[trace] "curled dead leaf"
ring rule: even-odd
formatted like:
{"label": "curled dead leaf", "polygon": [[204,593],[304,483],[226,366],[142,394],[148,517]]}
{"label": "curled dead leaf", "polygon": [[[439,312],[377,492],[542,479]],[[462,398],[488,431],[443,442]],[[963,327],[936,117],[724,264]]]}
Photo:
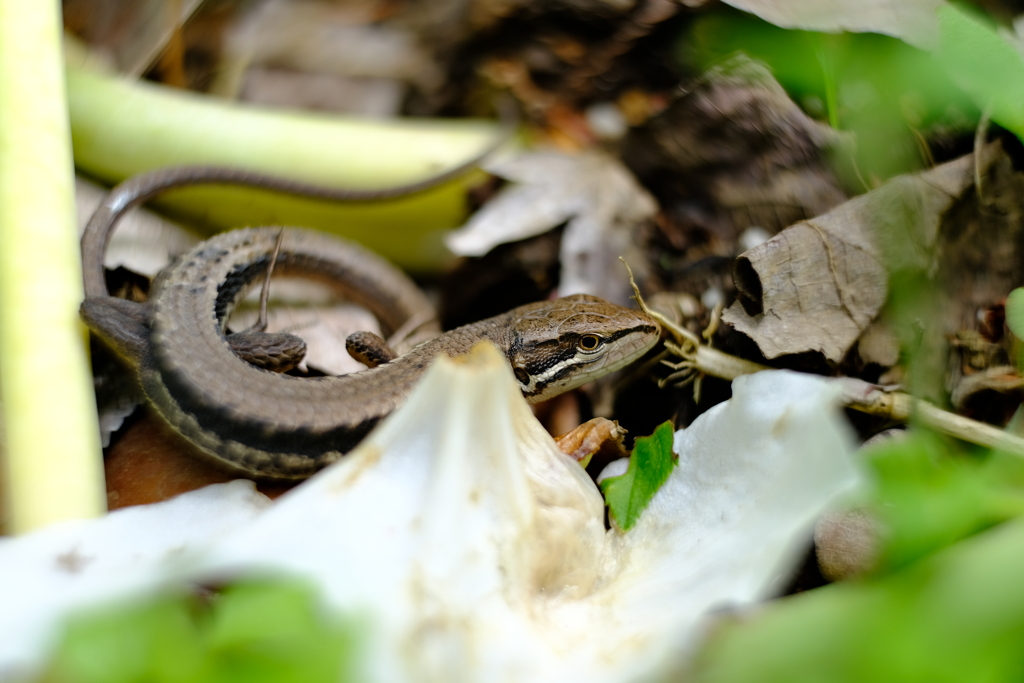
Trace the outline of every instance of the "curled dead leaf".
{"label": "curled dead leaf", "polygon": [[671,242],[679,249],[695,246],[691,232],[711,234],[730,244],[751,227],[758,226],[772,235],[796,221],[820,215],[844,202],[846,197],[828,161],[830,151],[840,143],[840,136],[833,130],[809,117],[789,96],[764,64],[739,55],[706,71],[695,85],[645,125],[630,132],[622,151],[627,164],[665,202],[665,210],[673,215],[670,227],[663,228]]}
{"label": "curled dead leaf", "polygon": [[[741,255],[735,264],[734,277],[740,298],[724,313],[723,320],[753,339],[766,358],[815,351],[837,364],[879,313],[887,298],[889,273],[902,270],[934,271],[936,264],[935,246],[939,241],[943,217],[974,184],[976,168],[974,155],[969,155],[919,174],[900,176],[873,191],[849,201],[825,215],[793,225],[769,241]],[[997,157],[995,144],[983,153],[979,171],[984,174]]]}
{"label": "curled dead leaf", "polygon": [[585,468],[591,457],[600,452],[612,459],[628,457],[628,453],[624,447],[623,442],[626,431],[619,426],[617,422],[602,417],[598,417],[588,421],[568,432],[555,438],[558,449],[582,464]]}
{"label": "curled dead leaf", "polygon": [[568,221],[562,240],[560,258],[562,265],[559,294],[588,293],[624,305],[628,299],[628,291],[621,279],[609,278],[607,273],[618,271],[618,257],[628,251],[635,226],[651,218],[657,210],[656,202],[617,159],[599,152],[568,154],[547,151],[518,154],[514,157],[485,162],[485,169],[513,182],[471,218],[467,224],[447,237],[446,243],[454,253],[465,256],[482,256],[497,245],[538,235]]}
{"label": "curled dead leaf", "polygon": [[1019,393],[1024,387],[1024,379],[1017,368],[1012,366],[997,366],[988,368],[973,374],[962,376],[952,392],[950,399],[952,404],[958,411],[965,410],[973,399],[982,393],[991,391],[1000,394],[1011,394],[1018,397],[1009,399],[1015,405],[1019,400]]}

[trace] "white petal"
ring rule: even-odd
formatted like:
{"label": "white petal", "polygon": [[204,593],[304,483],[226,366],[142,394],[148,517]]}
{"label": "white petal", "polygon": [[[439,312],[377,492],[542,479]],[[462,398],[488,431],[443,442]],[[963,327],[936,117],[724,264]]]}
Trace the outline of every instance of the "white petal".
{"label": "white petal", "polygon": [[438,360],[402,407],[349,456],[286,496],[257,522],[220,547],[213,569],[263,567],[296,572],[319,582],[334,605],[349,613],[369,615],[376,628],[365,638],[372,650],[370,676],[380,680],[488,680],[518,672],[516,680],[534,680],[544,666],[545,643],[532,622],[546,595],[581,596],[592,588],[605,538],[602,497],[580,467],[557,449],[524,402],[505,359],[489,343],[463,361]]}
{"label": "white petal", "polygon": [[[635,649],[635,659],[623,661],[621,675],[670,665],[696,643],[701,617],[714,609],[749,604],[784,588],[802,551],[808,548],[815,519],[835,498],[858,484],[860,477],[851,459],[854,441],[835,404],[840,389],[822,378],[786,371],[771,371],[739,378],[733,382],[733,398],[702,415],[687,429],[676,432],[674,449],[680,462],[633,529],[625,533],[611,531],[603,589],[590,598],[595,602],[605,601],[618,622],[633,629],[630,647]],[[616,642],[609,637],[603,647],[614,648]]]}
{"label": "white petal", "polygon": [[[57,528],[0,544],[0,568],[19,572],[1,586],[0,669],[36,660],[60,613],[86,603],[169,583],[170,578],[229,578],[234,571],[297,574],[314,580],[333,606],[364,621],[364,681],[623,681],[666,673],[684,662],[710,609],[758,600],[779,588],[808,537],[810,523],[831,500],[856,483],[848,431],[831,402],[836,389],[818,378],[782,372],[766,372],[734,382],[734,399],[706,413],[675,438],[680,463],[631,532],[604,531],[602,502],[595,486],[575,462],[558,451],[523,401],[506,361],[488,345],[458,363],[443,359],[434,365],[404,405],[351,454],[261,512],[250,486],[238,483],[205,489],[164,504],[115,513],[101,520]],[[59,568],[59,554],[72,551],[89,560],[76,573]],[[120,539],[112,550],[101,550],[97,539]]]}

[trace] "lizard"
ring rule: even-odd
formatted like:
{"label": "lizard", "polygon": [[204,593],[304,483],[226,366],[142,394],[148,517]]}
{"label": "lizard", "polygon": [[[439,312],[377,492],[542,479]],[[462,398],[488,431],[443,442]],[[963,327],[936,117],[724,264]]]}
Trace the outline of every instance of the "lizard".
{"label": "lizard", "polygon": [[424,189],[465,170],[464,166],[415,185],[381,191],[338,191],[319,189],[250,172],[214,167],[177,167],[130,179],[114,190],[89,223],[82,239],[86,296],[79,313],[91,330],[132,367],[147,400],[163,420],[214,460],[249,477],[273,479],[302,479],[341,457],[403,401],[436,355],[460,356],[481,340],[490,340],[505,354],[527,401],[538,402],[616,370],[639,358],[659,340],[660,327],[649,315],[582,294],[532,304],[446,332],[397,357],[387,349],[366,371],[335,377],[301,378],[269,371],[275,361],[260,368],[260,355],[276,358],[275,343],[296,354],[291,335],[254,334],[258,353],[244,361],[237,352],[242,346],[225,334],[228,317],[250,284],[270,269],[328,282],[378,316],[384,329],[393,331],[430,303],[404,274],[370,251],[335,237],[296,228],[264,227],[229,231],[204,241],[156,276],[149,302],[142,304],[108,296],[102,276],[102,255],[118,217],[164,189],[192,182],[232,182],[319,196],[343,195],[344,199],[375,199]]}

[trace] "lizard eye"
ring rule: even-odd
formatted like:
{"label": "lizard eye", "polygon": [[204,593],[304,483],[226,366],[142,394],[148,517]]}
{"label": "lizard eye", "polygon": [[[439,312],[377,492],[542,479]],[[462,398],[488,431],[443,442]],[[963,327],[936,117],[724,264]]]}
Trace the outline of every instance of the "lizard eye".
{"label": "lizard eye", "polygon": [[578,343],[578,348],[583,351],[593,351],[597,349],[600,344],[601,340],[599,336],[592,334],[588,334],[581,337]]}

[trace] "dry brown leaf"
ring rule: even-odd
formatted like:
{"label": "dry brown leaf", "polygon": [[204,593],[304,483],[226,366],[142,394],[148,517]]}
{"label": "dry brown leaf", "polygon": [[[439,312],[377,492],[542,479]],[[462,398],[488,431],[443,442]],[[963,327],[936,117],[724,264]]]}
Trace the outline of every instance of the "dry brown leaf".
{"label": "dry brown leaf", "polygon": [[599,152],[568,154],[547,151],[524,153],[508,158],[485,162],[485,169],[513,182],[478,212],[458,231],[449,235],[446,242],[455,254],[480,257],[497,245],[538,235],[568,221],[562,240],[559,294],[589,293],[623,305],[628,299],[628,288],[623,278],[611,278],[608,273],[621,272],[618,259],[630,246],[633,230],[641,223],[651,218],[657,210],[656,202],[617,159]]}
{"label": "dry brown leaf", "polygon": [[398,117],[406,88],[398,79],[340,76],[335,74],[313,73],[267,66],[253,66],[246,71],[240,99],[253,104],[335,112],[370,118]]}
{"label": "dry brown leaf", "polygon": [[1014,405],[1019,404],[1019,395],[1024,386],[1024,378],[1015,366],[995,366],[970,375],[963,376],[953,390],[950,399],[952,404],[956,410],[966,412],[969,407],[971,401],[984,392],[995,392],[999,394],[1013,394],[1009,401]]}
{"label": "dry brown leaf", "polygon": [[857,347],[857,353],[863,365],[875,364],[885,368],[891,367],[897,364],[899,360],[899,342],[892,330],[881,320],[877,320],[864,331],[859,339]]}
{"label": "dry brown leaf", "polygon": [[[662,201],[664,210],[650,239],[666,241],[691,265],[709,257],[722,257],[723,267],[742,249],[736,245],[750,235],[767,233],[769,237],[795,222],[818,216],[842,204],[847,199],[828,159],[840,140],[838,133],[809,117],[796,105],[763,64],[738,56],[708,71],[694,87],[642,127],[632,130],[625,140],[623,154],[627,164]],[[699,296],[709,287],[706,270],[677,267],[669,288]]]}
{"label": "dry brown leaf", "polygon": [[[112,510],[133,505],[142,505],[167,500],[177,495],[213,484],[231,481],[239,478],[239,473],[219,465],[168,426],[162,420],[147,410],[128,426],[109,450],[104,460],[108,509]],[[295,483],[261,482],[256,485],[262,493],[274,498],[292,487]]]}
{"label": "dry brown leaf", "polygon": [[441,77],[439,70],[414,35],[394,22],[381,22],[378,3],[341,3],[316,1],[263,0],[247,5],[244,15],[230,27],[225,39],[225,53],[213,91],[232,97],[242,90],[246,68],[255,65],[266,65],[314,74],[329,74],[337,76],[394,80],[398,84],[413,82],[427,91],[437,87]]}
{"label": "dry brown leaf", "polygon": [[[854,199],[821,217],[795,224],[767,242],[741,255],[736,264],[734,276],[741,298],[724,313],[723,320],[753,339],[766,358],[815,351],[837,364],[879,312],[887,297],[888,272],[906,269],[925,271],[932,269],[943,216],[974,183],[975,166],[973,154],[921,173],[894,178],[878,189]],[[991,164],[994,154],[983,155]]]}
{"label": "dry brown leaf", "polygon": [[173,34],[191,17],[202,0],[179,0],[175,3],[164,0],[118,0],[99,3],[91,0],[65,0],[63,7],[65,26],[89,42],[91,49],[108,55],[119,72],[130,77],[140,77],[166,47]]}

